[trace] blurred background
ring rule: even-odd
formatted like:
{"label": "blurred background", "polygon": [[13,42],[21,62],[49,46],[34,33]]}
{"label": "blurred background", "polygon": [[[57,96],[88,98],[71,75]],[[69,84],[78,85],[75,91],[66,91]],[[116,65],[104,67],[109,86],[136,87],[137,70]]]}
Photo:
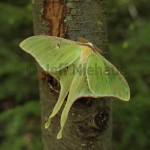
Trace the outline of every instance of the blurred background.
{"label": "blurred background", "polygon": [[[107,0],[108,18],[107,17],[108,27],[108,33],[111,62],[117,67],[128,80],[131,90],[131,100],[128,102],[124,102],[115,100],[113,103],[113,150],[146,150],[150,149],[150,65],[150,52],[149,54],[150,48],[150,1],[148,0]],[[0,79],[0,150],[42,150],[40,114],[40,105],[38,93],[38,84],[35,65],[33,59],[21,51],[18,45],[25,38],[33,35],[32,24],[32,9],[31,0],[22,1],[18,0],[1,0],[0,3]]]}

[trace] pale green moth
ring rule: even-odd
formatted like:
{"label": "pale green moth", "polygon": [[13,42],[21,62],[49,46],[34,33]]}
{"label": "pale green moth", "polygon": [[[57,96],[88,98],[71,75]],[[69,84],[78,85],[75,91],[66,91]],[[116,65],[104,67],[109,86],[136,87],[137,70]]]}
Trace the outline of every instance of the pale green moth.
{"label": "pale green moth", "polygon": [[130,90],[128,85],[125,79],[117,69],[108,61],[101,55],[97,52],[95,47],[90,43],[82,43],[51,36],[40,36],[36,36],[30,37],[21,42],[20,47],[26,52],[33,56],[42,69],[47,72],[51,75],[59,82],[61,87],[59,97],[54,108],[45,125],[45,128],[48,128],[50,125],[52,117],[56,115],[60,109],[66,97],[67,97],[67,100],[61,116],[61,120],[60,122],[61,128],[57,136],[57,140],[62,138],[62,131],[66,122],[70,108],[75,101],[76,100],[81,97],[91,97],[95,98],[102,97],[115,97],[125,101],[128,101],[130,98]]}

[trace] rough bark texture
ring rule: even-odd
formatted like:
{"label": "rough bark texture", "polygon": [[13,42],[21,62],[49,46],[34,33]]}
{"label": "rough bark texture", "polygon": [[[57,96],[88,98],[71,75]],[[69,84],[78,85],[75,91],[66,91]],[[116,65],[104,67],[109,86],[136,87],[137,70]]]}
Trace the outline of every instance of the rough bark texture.
{"label": "rough bark texture", "polygon": [[[44,146],[44,150],[107,150],[111,150],[111,100],[107,98],[108,99],[81,99],[75,102],[70,112],[65,128],[63,132],[63,136],[62,140],[57,140],[56,137],[58,132],[60,128],[60,113],[53,119],[51,127],[47,130],[44,129],[44,125],[56,102],[58,97],[58,95],[55,91],[51,91],[48,86],[47,80],[41,80],[40,83],[40,94],[42,109],[42,129]],[[61,0],[33,0],[34,27],[34,31],[35,35],[41,34],[58,36],[76,40],[80,37],[84,37],[94,43],[98,47],[107,52],[107,47],[106,24],[105,19],[106,17],[105,0],[69,0],[65,1]]]}

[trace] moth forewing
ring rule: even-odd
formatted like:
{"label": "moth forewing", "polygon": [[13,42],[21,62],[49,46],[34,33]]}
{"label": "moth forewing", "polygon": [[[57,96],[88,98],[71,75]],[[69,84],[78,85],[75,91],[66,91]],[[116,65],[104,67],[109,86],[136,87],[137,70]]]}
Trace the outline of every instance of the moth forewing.
{"label": "moth forewing", "polygon": [[[86,68],[87,75],[87,79],[90,91],[96,96],[101,97],[108,97],[106,96],[115,97],[125,101],[128,101],[130,97],[130,92],[129,87],[126,81],[119,71],[108,61],[102,56],[101,55],[93,54],[89,59],[87,65],[87,69]],[[89,67],[93,67],[93,74],[89,74],[87,70]],[[97,66],[95,67],[93,66]]]}
{"label": "moth forewing", "polygon": [[81,51],[81,46],[72,41],[54,37],[50,36],[35,36],[28,38],[19,44],[21,45],[20,46],[23,50],[31,55],[46,72],[48,67],[49,70],[47,71],[51,72],[55,72],[60,70],[68,66],[74,62],[80,55]]}

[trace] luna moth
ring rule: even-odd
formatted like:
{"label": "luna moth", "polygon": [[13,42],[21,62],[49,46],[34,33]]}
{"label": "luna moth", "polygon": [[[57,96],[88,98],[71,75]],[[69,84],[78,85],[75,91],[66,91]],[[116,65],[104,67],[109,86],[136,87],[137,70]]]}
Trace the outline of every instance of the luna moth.
{"label": "luna moth", "polygon": [[26,39],[20,43],[20,47],[26,52],[30,54],[37,62],[42,69],[47,72],[60,83],[60,92],[59,97],[51,114],[48,119],[47,123],[45,125],[46,130],[50,126],[52,118],[57,114],[65,100],[67,97],[66,103],[62,112],[60,124],[61,128],[57,136],[57,140],[62,138],[62,132],[68,117],[69,111],[72,105],[75,101],[81,97],[91,97],[95,98],[104,97],[115,97],[125,101],[128,101],[130,98],[130,90],[127,82],[118,70],[107,60],[103,56],[97,52],[95,47],[90,43],[77,42],[57,37],[51,36],[40,36],[36,36],[30,37]]}

